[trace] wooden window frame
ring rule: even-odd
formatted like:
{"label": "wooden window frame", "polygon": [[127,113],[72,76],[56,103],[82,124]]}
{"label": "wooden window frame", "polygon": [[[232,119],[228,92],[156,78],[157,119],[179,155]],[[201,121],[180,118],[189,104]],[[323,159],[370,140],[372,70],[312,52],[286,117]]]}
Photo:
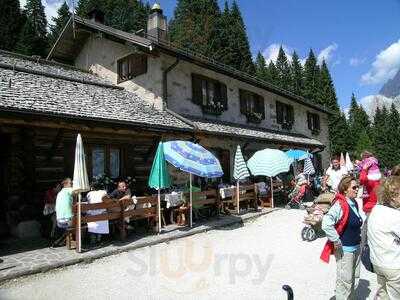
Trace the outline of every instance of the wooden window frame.
{"label": "wooden window frame", "polygon": [[[242,89],[239,89],[240,107],[240,112],[246,116],[249,123],[261,123],[265,118],[265,105],[264,98],[260,95],[251,91],[246,90]],[[256,115],[260,113],[260,116]]]}
{"label": "wooden window frame", "polygon": [[320,118],[319,114],[310,112],[307,112],[307,118],[308,128],[312,133],[313,134],[319,134],[320,130]]}
{"label": "wooden window frame", "polygon": [[111,179],[115,179],[123,176],[123,157],[124,159],[123,152],[123,147],[110,145],[100,144],[94,143],[88,145],[88,151],[89,149],[88,158],[88,162],[87,162],[89,174],[89,178],[93,178],[93,170],[92,157],[93,149],[96,148],[103,148],[105,157],[104,166],[104,172],[107,176],[111,176],[110,172],[111,150],[112,149],[118,149],[119,151],[119,176]]}
{"label": "wooden window frame", "polygon": [[[193,73],[192,76],[192,102],[196,104],[201,106],[203,113],[209,114],[220,115],[224,111],[228,110],[227,87],[224,83],[217,80],[201,75]],[[214,87],[213,91],[214,99],[211,99],[211,87],[210,89],[211,83]],[[211,100],[212,100],[215,101],[213,106],[211,103]],[[205,84],[205,96],[203,92]]]}
{"label": "wooden window frame", "polygon": [[[117,83],[121,83],[132,79],[136,77],[147,73],[148,69],[148,59],[146,54],[140,53],[134,53],[118,59],[117,64],[117,77],[118,75]],[[128,75],[123,75],[123,70],[124,64],[128,64]]]}
{"label": "wooden window frame", "polygon": [[276,119],[278,124],[282,125],[282,129],[291,130],[295,121],[294,113],[294,109],[292,105],[278,101],[276,101],[276,114],[277,118]]}

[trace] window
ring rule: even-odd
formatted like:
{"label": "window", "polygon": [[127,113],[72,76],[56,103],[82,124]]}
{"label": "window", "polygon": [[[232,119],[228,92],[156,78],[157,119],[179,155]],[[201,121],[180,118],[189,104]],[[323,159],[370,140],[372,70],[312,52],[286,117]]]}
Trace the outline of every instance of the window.
{"label": "window", "polygon": [[137,76],[144,74],[147,72],[147,56],[144,54],[132,54],[130,55],[118,60],[118,83],[132,79]]}
{"label": "window", "polygon": [[240,100],[240,112],[247,116],[248,122],[255,123],[260,123],[265,117],[265,113],[264,98],[259,95],[249,91],[243,90],[239,90]]}
{"label": "window", "polygon": [[192,99],[193,103],[201,106],[204,113],[219,115],[225,110],[227,110],[227,89],[226,85],[218,81],[196,74],[192,74]]}
{"label": "window", "polygon": [[307,117],[308,127],[314,134],[318,134],[320,130],[320,119],[318,114],[307,112]]}
{"label": "window", "polygon": [[97,145],[91,147],[90,156],[92,157],[88,160],[91,162],[91,169],[90,167],[92,177],[99,176],[106,174],[113,178],[118,178],[121,174],[121,152],[119,148],[115,148],[106,146],[101,146]]}
{"label": "window", "polygon": [[283,103],[276,101],[276,107],[277,123],[282,125],[283,130],[284,129],[291,130],[294,122],[294,115],[293,106]]}

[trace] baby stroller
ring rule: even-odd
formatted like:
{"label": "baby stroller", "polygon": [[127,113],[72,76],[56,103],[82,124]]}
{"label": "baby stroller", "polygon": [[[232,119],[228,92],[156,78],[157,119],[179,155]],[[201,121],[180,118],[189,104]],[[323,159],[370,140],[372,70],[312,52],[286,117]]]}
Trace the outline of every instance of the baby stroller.
{"label": "baby stroller", "polygon": [[320,195],[316,198],[314,202],[311,206],[306,208],[307,214],[305,217],[303,222],[307,225],[302,229],[301,234],[303,240],[313,241],[322,234],[321,224],[322,224],[323,215],[327,213],[331,206],[331,204],[335,196],[335,194],[331,192],[327,192]]}
{"label": "baby stroller", "polygon": [[311,188],[308,182],[308,181],[303,174],[301,174],[296,177],[296,184],[294,188],[290,194],[288,195],[289,199],[289,201],[287,205],[286,206],[287,209],[295,208],[300,209],[304,208],[301,202],[305,202],[312,201],[312,195]]}

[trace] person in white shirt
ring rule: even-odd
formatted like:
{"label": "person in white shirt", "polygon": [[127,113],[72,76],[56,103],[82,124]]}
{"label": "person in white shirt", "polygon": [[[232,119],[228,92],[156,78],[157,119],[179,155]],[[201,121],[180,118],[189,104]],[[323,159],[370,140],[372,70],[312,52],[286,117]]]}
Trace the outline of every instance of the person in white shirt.
{"label": "person in white shirt", "polygon": [[377,275],[378,289],[375,299],[400,299],[400,176],[391,176],[381,183],[380,189],[378,195],[378,203],[372,210],[368,218],[368,241],[370,249],[370,257],[374,271]]}
{"label": "person in white shirt", "polygon": [[[88,225],[88,232],[91,233],[91,244],[99,243],[101,240],[101,236],[104,235],[109,234],[109,220],[104,221],[88,222],[87,227]],[[86,197],[89,204],[102,203],[103,198],[108,194],[102,185],[97,183],[93,183],[91,190]],[[92,216],[102,214],[106,212],[106,209],[97,209],[95,210],[89,210],[87,213]]]}
{"label": "person in white shirt", "polygon": [[333,157],[331,161],[331,165],[327,170],[324,177],[323,184],[323,190],[327,190],[328,189],[336,192],[339,184],[343,176],[347,175],[348,171],[345,167],[340,165],[340,161],[337,157]]}

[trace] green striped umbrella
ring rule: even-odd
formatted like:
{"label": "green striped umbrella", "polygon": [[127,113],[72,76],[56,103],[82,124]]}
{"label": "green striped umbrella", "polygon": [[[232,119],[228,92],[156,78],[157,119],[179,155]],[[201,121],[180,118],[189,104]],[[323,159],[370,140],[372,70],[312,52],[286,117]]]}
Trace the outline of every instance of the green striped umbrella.
{"label": "green striped umbrella", "polygon": [[249,172],[243,157],[240,146],[238,144],[237,149],[235,154],[234,167],[234,171],[233,176],[237,181],[236,192],[237,204],[236,202],[237,208],[238,215],[240,211],[239,206],[240,201],[239,196],[240,198],[239,187],[239,180],[246,178],[250,176]]}
{"label": "green striped umbrella", "polygon": [[170,177],[168,172],[167,167],[166,161],[164,155],[163,143],[161,141],[158,146],[156,154],[153,163],[148,183],[149,187],[158,190],[158,225],[159,233],[161,230],[161,221],[160,200],[161,197],[160,192],[161,189],[170,187],[171,183]]}

